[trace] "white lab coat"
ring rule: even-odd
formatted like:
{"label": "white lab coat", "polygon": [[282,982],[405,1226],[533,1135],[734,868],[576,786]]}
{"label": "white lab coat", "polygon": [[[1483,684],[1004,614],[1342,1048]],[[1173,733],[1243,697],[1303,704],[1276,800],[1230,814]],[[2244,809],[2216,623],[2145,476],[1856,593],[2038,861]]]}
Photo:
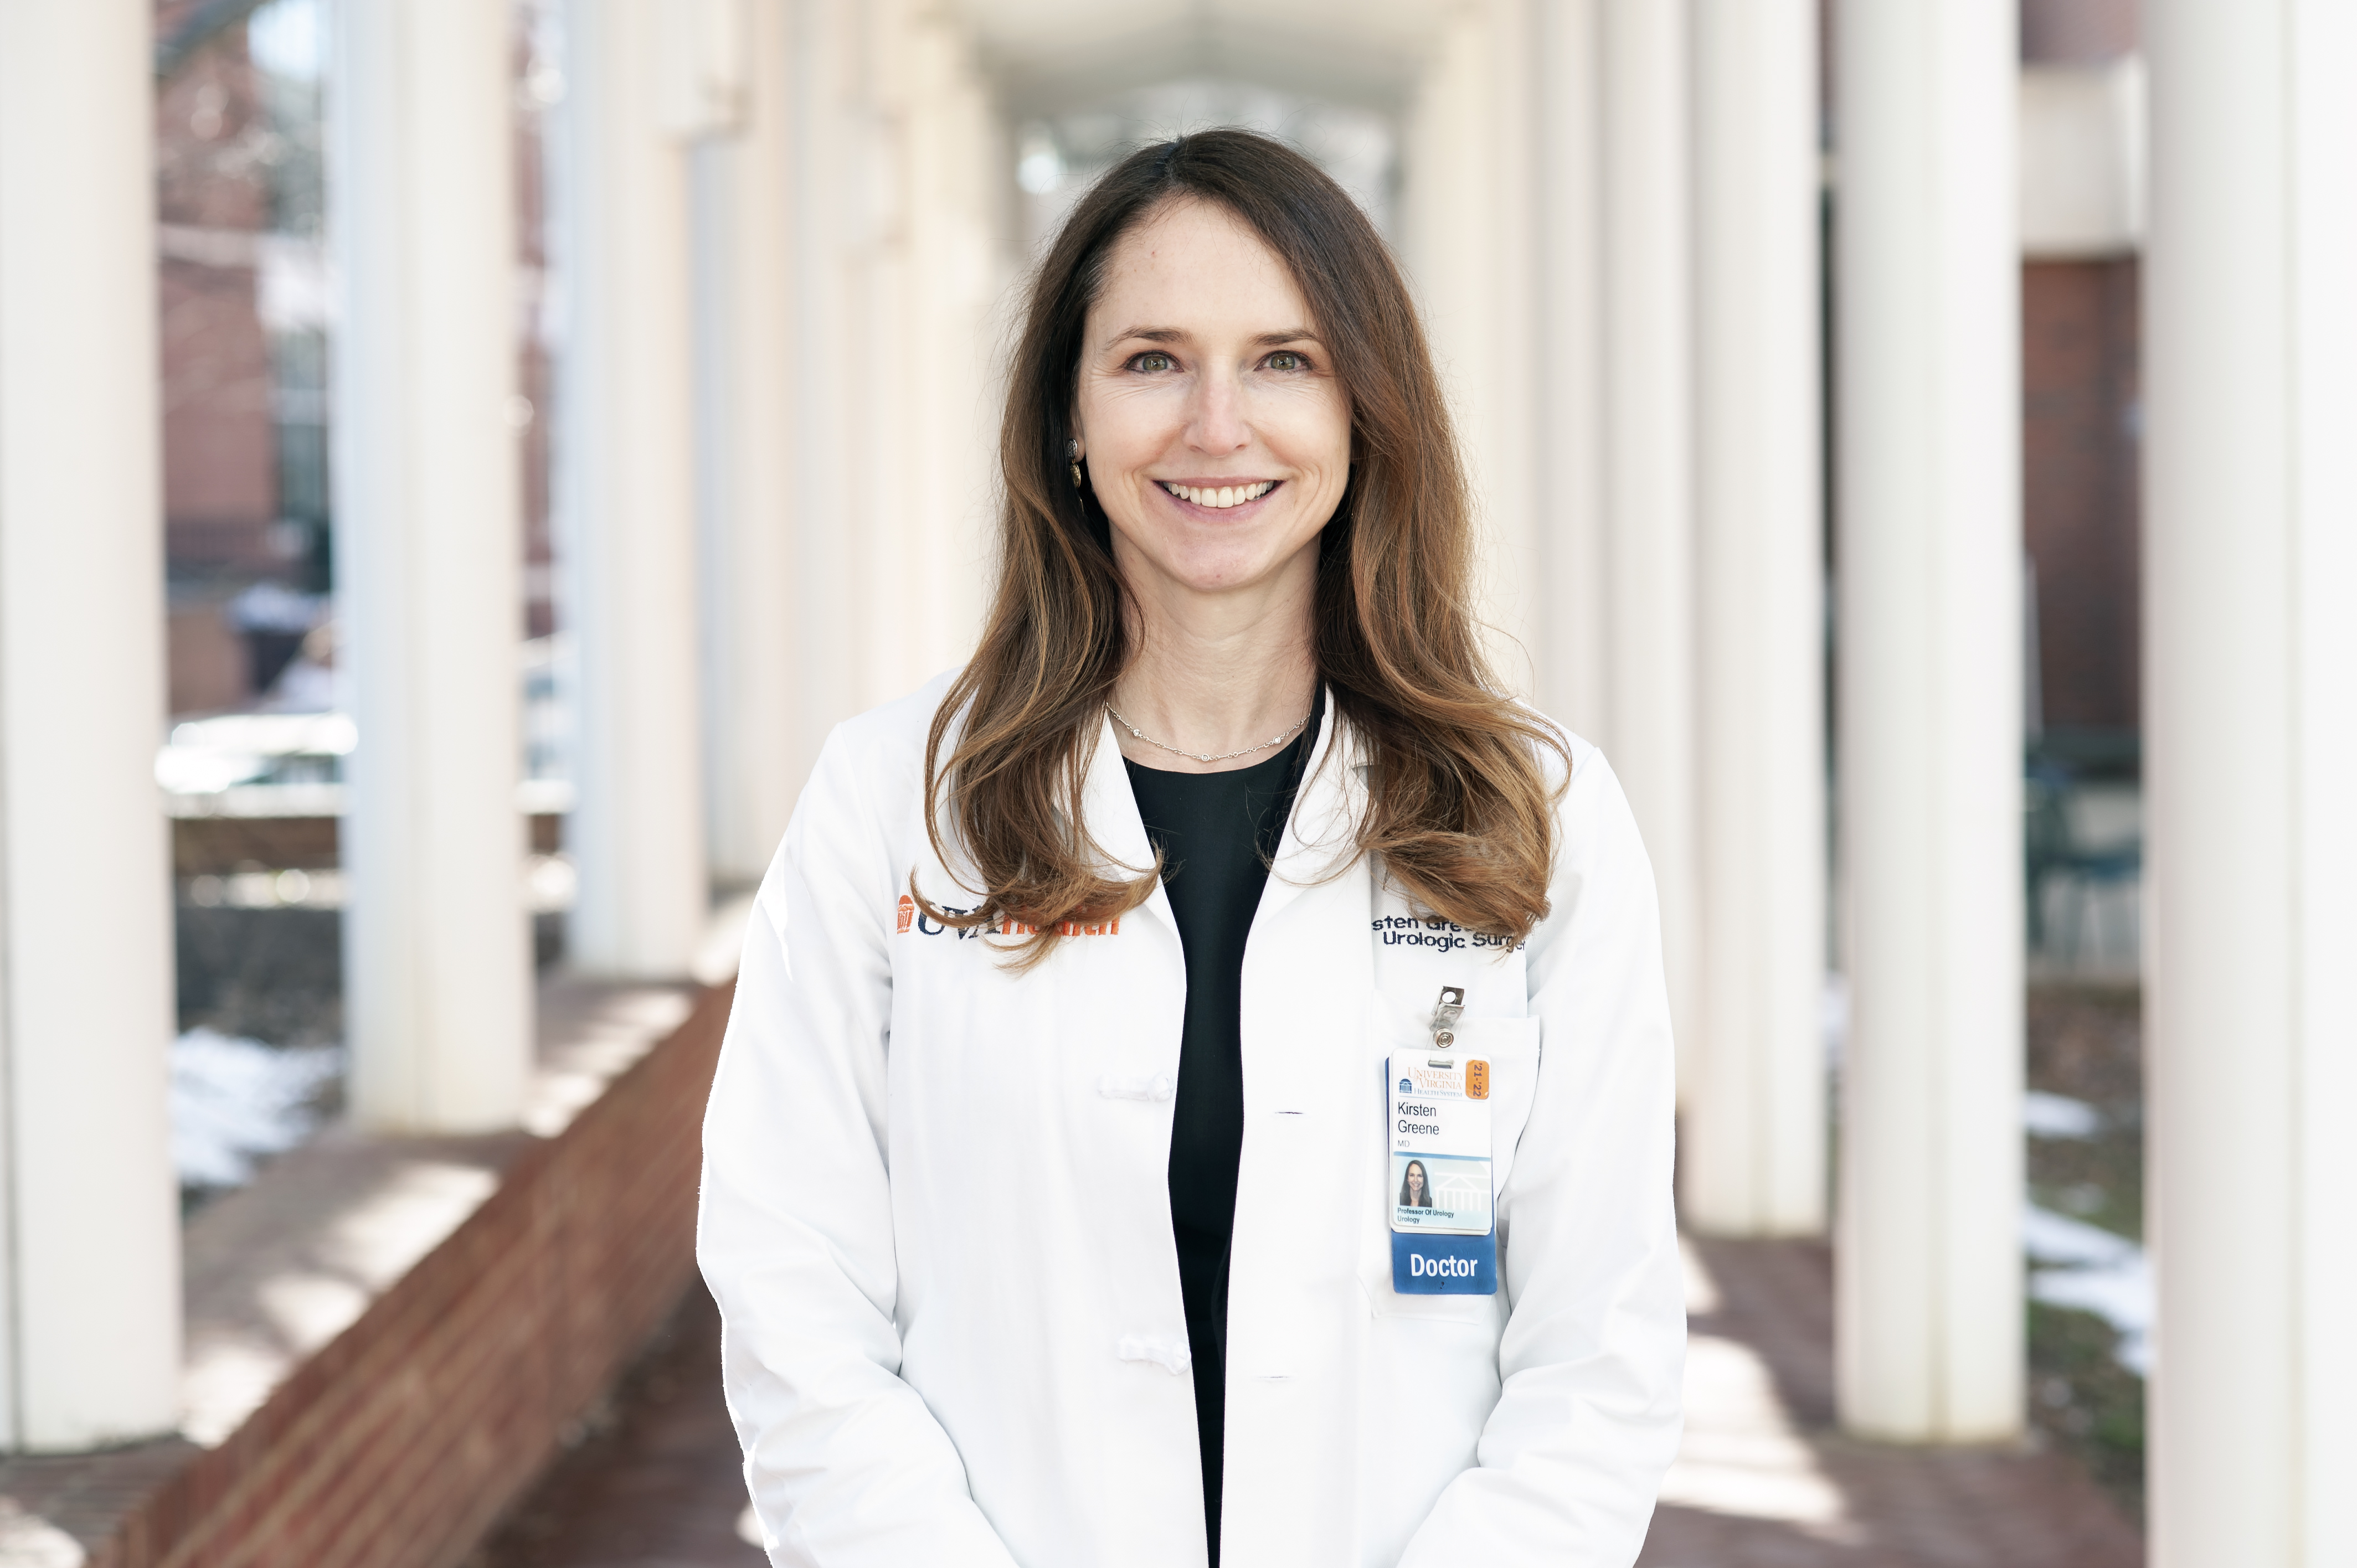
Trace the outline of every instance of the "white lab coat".
{"label": "white lab coat", "polygon": [[[921,815],[922,749],[947,680],[839,727],[823,751],[757,899],[707,1120],[698,1256],[724,1316],[726,1390],[772,1563],[843,1568],[1196,1568],[1207,1558],[1193,1399],[1166,1174],[1186,973],[1165,893],[1101,932],[1071,936],[1031,974],[1011,975],[990,939],[942,928],[901,902],[911,875],[939,906],[974,906],[929,850]],[[1348,725],[1325,724],[1252,928],[1241,981],[1245,1119],[1230,1281],[1222,1552],[1227,1568],[1621,1568],[1634,1560],[1679,1436],[1684,1320],[1672,1205],[1673,1062],[1651,873],[1621,790],[1598,751],[1575,741],[1545,919],[1520,950],[1419,921],[1349,843],[1366,784]],[[1503,1294],[1401,1295],[1392,1290],[1383,1058],[1394,1047],[1430,1050],[1429,1018],[1440,984],[1466,987],[1460,1048],[1491,1059]],[[1084,781],[1086,824],[1109,854],[1134,867],[1152,858],[1109,723]]]}

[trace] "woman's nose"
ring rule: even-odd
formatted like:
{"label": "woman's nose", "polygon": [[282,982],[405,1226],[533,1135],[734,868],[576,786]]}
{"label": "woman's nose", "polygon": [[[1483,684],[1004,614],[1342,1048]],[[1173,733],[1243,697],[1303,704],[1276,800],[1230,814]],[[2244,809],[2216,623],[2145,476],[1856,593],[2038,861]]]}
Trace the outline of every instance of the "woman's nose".
{"label": "woman's nose", "polygon": [[1231,372],[1204,376],[1199,382],[1189,430],[1190,442],[1200,449],[1211,453],[1228,453],[1249,444],[1250,429],[1243,412],[1241,392],[1235,376]]}

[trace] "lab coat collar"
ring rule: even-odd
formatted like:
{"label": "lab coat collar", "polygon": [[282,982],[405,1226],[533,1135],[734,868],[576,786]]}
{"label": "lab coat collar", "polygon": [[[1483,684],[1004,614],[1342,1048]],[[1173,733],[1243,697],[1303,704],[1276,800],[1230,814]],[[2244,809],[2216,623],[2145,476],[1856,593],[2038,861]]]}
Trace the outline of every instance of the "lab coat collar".
{"label": "lab coat collar", "polygon": [[[1314,744],[1255,918],[1266,918],[1284,908],[1307,888],[1332,878],[1356,856],[1356,829],[1366,799],[1365,750],[1362,739],[1337,710],[1329,685],[1325,692],[1325,716]],[[1083,784],[1082,806],[1087,829],[1103,853],[1101,866],[1106,875],[1133,876],[1154,865],[1154,853],[1125,768],[1114,723],[1109,714],[1103,717]],[[1177,924],[1165,892],[1158,880],[1145,908],[1177,932]]]}

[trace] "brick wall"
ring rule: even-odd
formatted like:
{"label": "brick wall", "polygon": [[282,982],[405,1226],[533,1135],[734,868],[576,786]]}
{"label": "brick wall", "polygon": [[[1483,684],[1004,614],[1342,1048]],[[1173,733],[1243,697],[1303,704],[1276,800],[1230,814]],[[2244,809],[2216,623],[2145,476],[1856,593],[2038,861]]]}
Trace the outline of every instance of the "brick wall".
{"label": "brick wall", "polygon": [[2139,723],[2138,266],[2134,259],[2035,262],[2023,267],[2024,543],[2036,566],[2045,724],[2051,728],[2130,730]]}
{"label": "brick wall", "polygon": [[[158,90],[156,111],[156,198],[162,252],[158,266],[163,475],[167,553],[177,566],[246,577],[274,574],[285,564],[270,552],[266,535],[277,508],[270,353],[257,307],[253,237],[268,222],[269,193],[262,153],[268,129],[241,28],[220,34]],[[159,37],[166,37],[195,6],[176,5],[161,10]]]}
{"label": "brick wall", "polygon": [[576,1423],[672,1308],[691,1279],[701,1118],[732,993],[726,985],[705,992],[685,1023],[619,1077],[556,1138],[515,1137],[516,1152],[493,1197],[339,1336],[297,1371],[221,1446],[197,1454],[136,1507],[91,1559],[91,1568],[447,1568],[461,1560],[486,1528],[533,1481]]}

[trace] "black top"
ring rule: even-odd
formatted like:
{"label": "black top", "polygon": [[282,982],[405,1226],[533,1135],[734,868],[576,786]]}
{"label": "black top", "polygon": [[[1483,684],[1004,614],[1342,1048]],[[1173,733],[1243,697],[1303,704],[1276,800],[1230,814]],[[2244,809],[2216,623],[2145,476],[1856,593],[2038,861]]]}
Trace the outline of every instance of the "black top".
{"label": "black top", "polygon": [[1222,1476],[1225,1326],[1230,1254],[1244,1114],[1240,1041],[1240,970],[1254,914],[1318,725],[1322,692],[1308,728],[1285,749],[1261,762],[1230,772],[1183,775],[1124,760],[1147,835],[1163,858],[1165,886],[1183,944],[1187,989],[1168,1178],[1193,1375],[1211,1568],[1217,1568]]}

